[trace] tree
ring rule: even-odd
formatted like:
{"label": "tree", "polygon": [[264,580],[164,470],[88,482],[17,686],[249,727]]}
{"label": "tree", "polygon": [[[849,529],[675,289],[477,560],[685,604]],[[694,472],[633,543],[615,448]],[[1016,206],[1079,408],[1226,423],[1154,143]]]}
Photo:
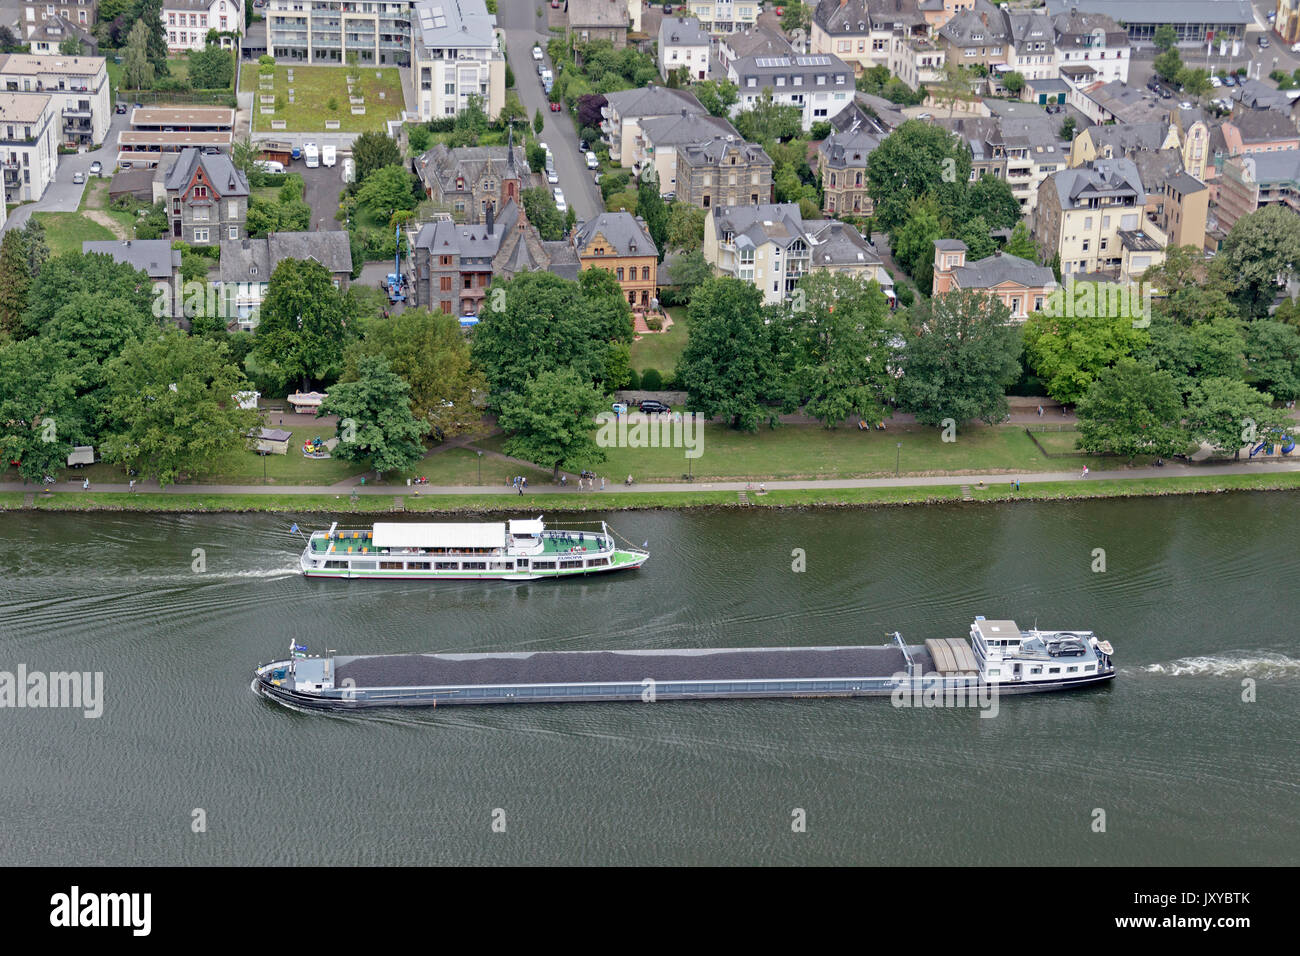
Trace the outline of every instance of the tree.
{"label": "tree", "polygon": [[1065,404],[1073,403],[1083,396],[1099,372],[1112,365],[1122,357],[1131,355],[1136,347],[1146,341],[1143,330],[1133,328],[1133,319],[1128,316],[1069,315],[1059,305],[1060,299],[1049,300],[1047,310],[1030,314],[1024,326],[1026,352],[1030,365],[1043,381],[1050,396]]}
{"label": "tree", "polygon": [[1247,317],[1256,318],[1266,315],[1278,292],[1279,284],[1294,277],[1300,264],[1300,217],[1283,205],[1270,204],[1237,220],[1228,234],[1214,263],[1213,270],[1226,281],[1232,299]]}
{"label": "tree", "polygon": [[532,123],[535,134],[540,136],[543,132],[545,120],[544,116],[540,109],[537,109]]}
{"label": "tree", "polygon": [[1188,430],[1194,440],[1205,443],[1222,452],[1232,451],[1237,459],[1244,444],[1265,439],[1274,432],[1295,424],[1284,414],[1275,412],[1271,407],[1272,396],[1260,392],[1241,381],[1224,378],[1208,378],[1196,383],[1188,397],[1186,414]]}
{"label": "tree", "polygon": [[148,58],[149,28],[144,22],[136,21],[130,32],[123,60],[123,84],[128,88],[140,90],[152,88],[155,72],[155,68]]}
{"label": "tree", "polygon": [[0,244],[0,340],[18,334],[20,317],[26,309],[28,292],[32,283],[32,278],[28,266],[26,250],[21,230],[14,229],[4,233],[3,240]]}
{"label": "tree", "polygon": [[1174,28],[1171,24],[1165,23],[1157,27],[1153,36],[1153,44],[1159,51],[1164,52],[1173,48],[1177,41],[1177,36]]}
{"label": "tree", "polygon": [[725,80],[707,80],[697,83],[692,87],[692,91],[701,104],[711,116],[724,118],[730,115],[731,107],[737,103],[739,93],[737,85]]}
{"label": "tree", "polygon": [[872,152],[868,159],[868,189],[875,206],[874,217],[878,228],[892,235],[906,220],[910,203],[923,196],[932,196],[943,209],[962,209],[971,167],[971,154],[945,129],[916,120],[908,120],[901,125]]}
{"label": "tree", "polygon": [[914,201],[908,209],[906,222],[898,228],[893,240],[893,254],[898,264],[904,268],[923,292],[930,290],[933,284],[933,263],[935,252],[934,241],[943,238],[948,231],[939,216],[938,205],[930,198]]}
{"label": "tree", "polygon": [[1245,341],[1240,320],[1229,314],[1191,325],[1182,325],[1162,315],[1154,317],[1147,331],[1148,341],[1138,358],[1152,367],[1169,371],[1185,393],[1190,390],[1192,380],[1210,377],[1223,377],[1243,380],[1245,373]]}
{"label": "tree", "polygon": [[676,299],[680,302],[689,302],[696,288],[713,276],[713,268],[705,259],[701,250],[697,249],[687,253],[680,254],[672,261],[667,270],[667,281],[663,284],[674,286],[676,290]]}
{"label": "tree", "polygon": [[1019,96],[1025,87],[1025,78],[1018,72],[1013,71],[1004,75],[1002,79],[1003,86],[1014,96]]}
{"label": "tree", "polygon": [[888,414],[885,402],[893,396],[895,379],[889,367],[893,354],[890,342],[895,334],[889,321],[888,302],[876,281],[818,270],[801,279],[795,294],[803,308],[790,313],[796,353],[791,384],[809,413],[826,427],[832,427],[854,414],[876,422]]}
{"label": "tree", "polygon": [[1004,254],[1011,255],[1033,262],[1039,263],[1037,249],[1033,242],[1026,224],[1022,220],[1013,227],[1011,235],[1003,249]]}
{"label": "tree", "polygon": [[691,252],[702,247],[704,229],[707,213],[702,207],[694,206],[683,201],[675,201],[670,206],[667,227],[667,251]]}
{"label": "tree", "polygon": [[582,468],[606,460],[605,452],[597,445],[593,432],[593,420],[604,405],[604,396],[587,380],[572,369],[551,369],[541,371],[526,380],[519,391],[503,398],[498,424],[510,435],[503,447],[507,454],[551,467],[557,481],[561,467]]}
{"label": "tree", "polygon": [[1177,83],[1188,96],[1198,97],[1208,92],[1211,87],[1209,80],[1209,73],[1205,70],[1187,67],[1179,70],[1177,76]]}
{"label": "tree", "polygon": [[18,471],[23,480],[36,482],[64,466],[73,446],[85,438],[83,417],[76,396],[81,382],[62,349],[56,344],[39,337],[0,344],[0,461],[19,461]]}
{"label": "tree", "polygon": [[529,222],[538,229],[541,239],[548,241],[557,241],[562,238],[564,230],[564,218],[559,212],[553,195],[547,187],[532,187],[522,191],[521,196],[525,213]]}
{"label": "tree", "polygon": [[144,274],[125,263],[117,263],[107,254],[64,253],[44,263],[35,277],[28,295],[28,305],[21,321],[25,333],[41,332],[62,308],[72,302],[122,300],[122,314],[137,319],[144,319],[151,315],[154,302],[153,288]]}
{"label": "tree", "polygon": [[230,158],[232,165],[247,176],[254,168],[260,154],[260,147],[253,146],[251,138],[246,136],[242,139],[233,141],[231,145]]}
{"label": "tree", "polygon": [[765,89],[753,106],[737,115],[734,122],[736,129],[746,140],[762,143],[790,139],[798,136],[802,129],[802,115],[799,107],[774,102],[770,89]]}
{"label": "tree", "polygon": [[401,152],[396,142],[381,132],[372,131],[361,134],[353,143],[353,156],[355,163],[355,181],[359,186],[364,183],[371,173],[385,167],[402,164]]}
{"label": "tree", "polygon": [[1266,390],[1278,399],[1293,400],[1300,397],[1300,331],[1295,326],[1272,320],[1256,320],[1246,326],[1246,359],[1252,385]]}
{"label": "tree", "polygon": [[666,249],[669,211],[659,192],[659,187],[653,165],[648,165],[641,175],[638,187],[637,214],[645,221],[648,232],[658,251],[661,259]]}
{"label": "tree", "polygon": [[217,46],[208,46],[201,50],[191,52],[189,59],[189,76],[191,86],[196,89],[226,89],[230,87],[234,72],[234,56],[233,51]]}
{"label": "tree", "polygon": [[727,277],[710,279],[697,287],[688,312],[691,334],[677,365],[676,378],[679,385],[687,390],[691,407],[707,417],[723,417],[732,427],[752,431],[757,429],[764,392],[768,390],[771,361],[767,329],[761,308],[762,294],[752,283]]}
{"label": "tree", "polygon": [[147,340],[130,344],[106,368],[110,433],[101,443],[105,459],[156,476],[163,486],[176,480],[182,471],[200,471],[238,446],[259,422],[256,410],[242,409],[234,396],[250,387],[246,377],[230,360],[227,344],[212,338],[188,335],[171,328]]}
{"label": "tree", "polygon": [[1167,82],[1174,82],[1183,68],[1183,64],[1177,49],[1172,47],[1154,57],[1153,67],[1155,74],[1161,79]]}
{"label": "tree", "polygon": [[1076,122],[1073,116],[1067,116],[1063,122],[1058,133],[1059,137],[1062,141],[1072,142],[1075,136],[1076,128]]}
{"label": "tree", "polygon": [[964,221],[962,225],[956,230],[958,238],[962,240],[967,246],[967,262],[975,262],[992,255],[996,249],[996,243],[990,235],[989,225],[981,214]]}
{"label": "tree", "polygon": [[422,458],[425,450],[421,441],[431,428],[429,421],[416,418],[412,413],[409,384],[393,371],[387,358],[382,355],[363,355],[356,358],[356,380],[333,384],[317,415],[335,415],[339,418],[341,439],[335,451],[338,456],[353,462],[369,461],[378,474],[409,467]]}
{"label": "tree", "polygon": [[914,307],[901,358],[903,373],[898,385],[901,407],[916,415],[918,423],[937,426],[948,417],[959,423],[977,419],[990,424],[1000,421],[1007,414],[1006,389],[1020,377],[1021,330],[1010,324],[1010,311],[1000,299],[975,290],[944,293]]}
{"label": "tree", "polygon": [[1183,409],[1182,396],[1170,372],[1150,368],[1128,357],[1119,359],[1113,367],[1101,370],[1079,402],[1077,410],[1080,448],[1090,453],[1113,454],[1132,458],[1138,455],[1166,456],[1182,452],[1187,447],[1188,437],[1181,423]]}
{"label": "tree", "polygon": [[413,125],[408,128],[407,135],[408,144],[413,154],[418,156],[424,154],[430,147],[432,134],[428,127],[423,125]]}
{"label": "tree", "polygon": [[781,18],[781,26],[784,31],[789,32],[797,30],[807,31],[810,26],[811,16],[808,7],[800,0],[789,0],[783,4],[783,14]]}
{"label": "tree", "polygon": [[11,29],[6,26],[0,26],[0,52],[7,53],[16,51],[21,45]]}
{"label": "tree", "polygon": [[261,367],[284,385],[299,378],[305,391],[313,380],[319,380],[335,372],[340,362],[343,348],[355,319],[356,307],[354,300],[334,287],[331,275],[321,264],[308,260],[282,259],[271,275],[255,334],[253,355]]}
{"label": "tree", "polygon": [[81,42],[78,37],[74,35],[70,35],[62,40],[59,45],[59,53],[68,56],[79,56],[81,52]]}
{"label": "tree", "polygon": [[356,196],[357,204],[389,219],[396,211],[413,209],[417,202],[413,191],[412,176],[403,165],[389,165],[373,171],[358,190]]}
{"label": "tree", "polygon": [[1237,307],[1230,301],[1228,283],[1219,270],[1209,268],[1201,249],[1189,246],[1167,248],[1164,262],[1147,270],[1141,278],[1157,295],[1152,305],[1153,313],[1185,325],[1207,321],[1219,316],[1234,316],[1239,314]]}
{"label": "tree", "polygon": [[155,75],[164,77],[169,75],[167,37],[164,29],[162,12],[163,0],[138,0],[133,9],[132,20],[146,25],[147,35],[146,51],[148,60],[153,65]]}
{"label": "tree", "polygon": [[947,59],[943,67],[943,78],[934,91],[940,102],[945,102],[949,105],[950,119],[954,114],[956,101],[969,98],[971,94],[971,75],[969,70],[952,59]]}
{"label": "tree", "polygon": [[1021,207],[1006,180],[986,174],[970,186],[966,193],[965,210],[964,214],[968,219],[980,215],[988,224],[990,229],[1012,229],[1021,219]]}

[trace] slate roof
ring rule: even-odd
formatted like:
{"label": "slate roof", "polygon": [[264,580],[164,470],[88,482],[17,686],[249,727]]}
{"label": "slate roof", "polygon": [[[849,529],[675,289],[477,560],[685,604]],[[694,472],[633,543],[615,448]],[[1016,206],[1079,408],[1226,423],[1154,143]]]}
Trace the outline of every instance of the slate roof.
{"label": "slate roof", "polygon": [[1147,89],[1130,86],[1119,80],[1115,80],[1085,92],[1087,96],[1114,116],[1117,122],[1134,123],[1154,120],[1167,115],[1167,106],[1157,97]]}
{"label": "slate roof", "polygon": [[[1007,19],[1012,38],[1018,52],[1027,52],[1050,53],[1054,50],[1055,38],[1054,26],[1050,17],[1041,11],[1025,13],[1007,13]],[[1042,51],[1032,50],[1033,46],[1042,42],[1045,46]]]}
{"label": "slate roof", "polygon": [[[451,148],[444,144],[436,144],[420,158],[418,165],[422,179],[428,184],[435,175],[444,192],[456,190],[455,183],[458,176],[463,177],[467,185],[478,182],[489,169],[499,180],[509,174],[510,147],[504,146],[484,146]],[[530,172],[524,148],[516,145],[513,149],[515,175],[523,181]]]}
{"label": "slate roof", "polygon": [[494,225],[490,234],[486,223],[470,224],[457,223],[447,218],[424,224],[420,229],[415,240],[415,248],[426,248],[435,255],[458,255],[463,259],[492,260],[497,254],[507,233],[518,224],[519,209],[513,200],[508,200],[494,216]]}
{"label": "slate roof", "polygon": [[[1099,9],[1107,4],[1104,0],[1088,0],[1088,10],[1069,9],[1064,12],[1056,12],[1052,19],[1056,35],[1057,48],[1068,50],[1086,49],[1095,30],[1105,31],[1107,47],[1128,45],[1128,34],[1111,16]],[[1125,12],[1135,11],[1150,0],[1135,4],[1130,1],[1123,4]],[[1048,7],[1049,14],[1056,10],[1056,6],[1049,2]],[[1072,7],[1077,7],[1077,0],[1073,1]]]}
{"label": "slate roof", "polygon": [[748,165],[757,164],[765,164],[771,166],[772,162],[760,145],[736,139],[730,141],[725,137],[716,137],[709,140],[683,144],[678,147],[678,157],[689,166],[718,166],[731,149],[738,149],[742,155],[742,161]]}
{"label": "slate roof", "polygon": [[661,23],[659,34],[659,49],[674,47],[688,47],[711,46],[711,35],[702,28],[699,20],[693,17],[679,16],[665,16]]}
{"label": "slate roof", "polygon": [[170,240],[128,240],[82,241],[82,254],[106,254],[111,256],[116,263],[124,263],[144,272],[152,279],[169,279],[181,267],[181,251],[172,249]]}
{"label": "slate roof", "polygon": [[1008,282],[1031,288],[1044,288],[1055,286],[1054,274],[1050,268],[1010,254],[999,251],[988,257],[969,263],[952,271],[956,282],[963,289],[989,289]]}
{"label": "slate roof", "polygon": [[1086,130],[1099,153],[1104,146],[1110,146],[1114,155],[1125,155],[1131,151],[1160,149],[1168,132],[1168,125],[1160,120],[1147,122],[1104,125],[1094,125]]}
{"label": "slate roof", "polygon": [[284,259],[316,260],[331,274],[351,273],[353,265],[348,234],[340,230],[322,232],[294,232],[274,233],[262,239],[224,240],[220,242],[220,274],[222,282],[267,282],[277,266]]}
{"label": "slate roof", "polygon": [[869,242],[854,228],[837,220],[804,220],[802,224],[810,243],[810,265],[823,267],[849,265],[862,266],[881,265],[881,259]]}
{"label": "slate roof", "polygon": [[208,154],[195,147],[186,147],[165,175],[164,186],[168,192],[183,190],[191,181],[197,168],[201,168],[212,185],[222,198],[250,195],[248,180],[244,174],[236,169],[226,154]]}
{"label": "slate roof", "polygon": [[955,46],[1004,46],[1010,43],[1010,33],[1005,13],[986,0],[975,0],[974,8],[956,13],[937,33]]}
{"label": "slate roof", "polygon": [[735,135],[739,140],[739,134],[731,123],[725,119],[683,110],[680,114],[645,119],[640,123],[642,134],[655,149],[708,139],[718,136]]}
{"label": "slate roof", "polygon": [[1248,144],[1295,138],[1300,136],[1294,123],[1289,116],[1270,110],[1246,110],[1239,113],[1227,121],[1237,128],[1243,144]]}
{"label": "slate roof", "polygon": [[571,28],[626,28],[629,22],[628,9],[624,0],[567,0],[568,19]]}
{"label": "slate roof", "polygon": [[1134,193],[1136,206],[1145,205],[1146,197],[1137,167],[1132,160],[1120,158],[1097,160],[1080,167],[1061,170],[1052,175],[1051,180],[1056,188],[1062,209],[1075,209],[1088,197],[1113,196]]}
{"label": "slate roof", "polygon": [[682,109],[702,114],[707,112],[694,95],[687,91],[660,86],[651,86],[644,88],[606,93],[607,108],[623,119],[644,117],[663,116],[680,113]]}
{"label": "slate roof", "polygon": [[758,246],[770,241],[785,248],[794,240],[803,238],[803,225],[798,204],[786,203],[782,204],[764,204],[714,208],[714,226],[716,235],[720,238],[728,232],[732,233],[738,245]]}
{"label": "slate roof", "polygon": [[749,56],[775,56],[793,54],[793,47],[785,37],[765,27],[757,27],[749,30],[738,31],[720,38],[720,43],[725,44],[737,59]]}
{"label": "slate roof", "polygon": [[841,132],[834,133],[823,141],[818,150],[821,163],[827,167],[839,169],[864,167],[870,153],[882,143],[881,137],[862,128],[858,127]]}
{"label": "slate roof", "polygon": [[1253,178],[1258,184],[1300,183],[1300,148],[1253,154],[1233,161],[1252,164],[1253,168]]}
{"label": "slate roof", "polygon": [[622,256],[637,256],[658,255],[658,251],[643,222],[627,211],[601,213],[589,221],[578,223],[573,232],[573,243],[575,250],[584,248],[597,233],[602,235],[613,251],[612,254]]}
{"label": "slate roof", "polygon": [[888,2],[864,0],[819,0],[812,17],[826,33],[838,36],[863,36],[873,27],[891,26],[896,23],[906,28],[926,23],[916,0],[888,0]]}

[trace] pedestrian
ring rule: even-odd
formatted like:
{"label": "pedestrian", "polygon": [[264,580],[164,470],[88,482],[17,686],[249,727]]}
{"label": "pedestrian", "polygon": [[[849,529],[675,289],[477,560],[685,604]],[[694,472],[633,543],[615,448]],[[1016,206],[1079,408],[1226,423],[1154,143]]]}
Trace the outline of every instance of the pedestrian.
{"label": "pedestrian", "polygon": [[129,482],[129,491],[133,493],[137,481],[133,478]]}
{"label": "pedestrian", "polygon": [[1020,489],[1020,480],[1017,478],[1015,481],[1015,490],[1018,492]]}
{"label": "pedestrian", "polygon": [[1037,415],[1041,418],[1044,414],[1044,410],[1041,404],[1037,408]]}
{"label": "pedestrian", "polygon": [[89,486],[89,482],[88,478],[83,478],[83,490],[88,490]]}
{"label": "pedestrian", "polygon": [[601,476],[601,491],[605,490],[605,480],[604,476]]}
{"label": "pedestrian", "polygon": [[523,488],[522,484],[516,484],[516,490],[518,495],[522,496],[523,492]]}
{"label": "pedestrian", "polygon": [[1087,478],[1089,474],[1089,468],[1085,465],[1083,468],[1081,475],[1081,478]]}

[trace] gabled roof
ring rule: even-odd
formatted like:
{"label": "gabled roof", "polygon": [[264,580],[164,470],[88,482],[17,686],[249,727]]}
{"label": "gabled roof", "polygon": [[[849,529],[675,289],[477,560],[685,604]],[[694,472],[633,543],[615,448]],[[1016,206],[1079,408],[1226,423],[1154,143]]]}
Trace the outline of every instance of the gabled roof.
{"label": "gabled roof", "polygon": [[518,221],[519,209],[514,200],[507,200],[498,213],[494,214],[493,228],[489,233],[486,222],[475,224],[461,224],[449,219],[443,219],[423,225],[417,234],[414,247],[428,250],[432,255],[456,255],[464,259],[490,260],[496,256],[507,233],[514,229]]}
{"label": "gabled roof", "polygon": [[734,135],[739,139],[739,134],[730,122],[722,118],[682,110],[679,114],[644,119],[640,124],[642,133],[648,144],[653,145],[656,149],[709,139],[718,136]]}
{"label": "gabled roof", "polygon": [[1045,51],[1050,52],[1054,49],[1055,39],[1055,31],[1051,18],[1040,10],[1026,13],[1008,13],[1007,18],[1011,35],[1018,51],[1023,52],[1042,42]]}
{"label": "gabled roof", "polygon": [[716,237],[722,238],[728,233],[732,233],[737,245],[754,247],[771,242],[784,248],[794,241],[804,239],[803,223],[798,204],[792,203],[765,204],[725,207],[715,207],[712,212]]}
{"label": "gabled roof", "polygon": [[659,34],[659,50],[671,47],[711,47],[711,35],[703,29],[698,18],[683,16],[665,16],[661,23]]}
{"label": "gabled roof", "polygon": [[701,114],[708,113],[691,92],[653,85],[646,88],[606,93],[607,108],[623,119],[678,114],[684,109]]}
{"label": "gabled roof", "polygon": [[758,27],[748,30],[738,31],[720,38],[720,43],[729,48],[736,59],[749,56],[775,56],[793,54],[793,47],[784,36],[765,27]]}
{"label": "gabled roof", "polygon": [[925,22],[916,0],[819,0],[812,18],[825,33],[840,36],[863,36],[872,29],[887,29],[895,24],[905,28],[919,25]]}
{"label": "gabled roof", "polygon": [[771,166],[772,161],[758,144],[750,143],[735,137],[716,137],[703,141],[681,144],[677,151],[680,160],[690,166],[715,166],[721,164],[731,151],[740,152],[740,160],[747,165],[757,164]]}
{"label": "gabled roof", "polygon": [[837,220],[803,220],[803,227],[810,245],[810,267],[859,266],[880,266],[882,260],[870,243],[853,227]]}
{"label": "gabled roof", "polygon": [[969,263],[952,271],[958,286],[963,289],[990,289],[1006,283],[1012,283],[1029,288],[1047,288],[1055,286],[1054,274],[1050,268],[1010,254],[999,251],[986,258]]}
{"label": "gabled roof", "polygon": [[625,0],[567,0],[568,21],[571,28],[627,28],[629,21],[628,8]]}
{"label": "gabled roof", "polygon": [[609,245],[612,255],[625,256],[658,256],[658,251],[645,226],[644,221],[625,211],[601,213],[589,221],[578,223],[573,232],[573,245],[576,250],[583,250],[599,233]]}
{"label": "gabled roof", "polygon": [[248,181],[244,174],[236,169],[228,156],[221,154],[208,154],[195,147],[188,147],[182,151],[165,176],[164,187],[167,191],[182,191],[191,183],[197,170],[201,169],[220,197],[248,196],[250,192]]}
{"label": "gabled roof", "polygon": [[822,142],[818,148],[820,162],[826,166],[838,169],[864,167],[871,152],[879,146],[883,138],[859,126],[854,126],[844,131],[833,133]]}
{"label": "gabled roof", "polygon": [[1168,133],[1168,125],[1161,121],[1147,121],[1147,122],[1106,125],[1095,125],[1084,130],[1099,152],[1106,146],[1111,147],[1113,155],[1121,156],[1133,151],[1159,149],[1163,144]]}
{"label": "gabled roof", "polygon": [[463,177],[467,185],[477,182],[490,172],[495,178],[500,179],[510,176],[523,180],[530,171],[527,163],[525,150],[517,145],[513,149],[513,175],[510,162],[511,152],[508,146],[483,146],[451,148],[444,144],[437,144],[421,156],[417,164],[421,178],[426,183],[430,183],[436,177],[444,192],[454,190],[457,177]]}
{"label": "gabled roof", "polygon": [[106,254],[111,256],[116,263],[129,265],[136,269],[144,272],[152,279],[170,279],[181,267],[181,251],[172,249],[170,240],[130,240],[82,241],[82,254]]}
{"label": "gabled roof", "polygon": [[958,46],[969,46],[974,45],[987,46],[1004,45],[1010,42],[1011,36],[1005,13],[986,0],[975,0],[974,8],[956,13],[938,32],[941,37]]}
{"label": "gabled roof", "polygon": [[1116,158],[1105,160],[1095,160],[1080,167],[1061,170],[1052,175],[1051,180],[1056,188],[1061,207],[1067,210],[1079,207],[1089,198],[1133,194],[1137,206],[1145,205],[1146,197],[1137,167],[1131,160]]}
{"label": "gabled roof", "polygon": [[1270,110],[1243,110],[1224,123],[1235,127],[1243,144],[1248,144],[1300,138],[1300,133],[1289,115]]}
{"label": "gabled roof", "polygon": [[339,230],[320,232],[297,232],[275,233],[260,239],[222,240],[220,244],[220,274],[222,282],[241,283],[268,282],[278,263],[286,259],[316,261],[332,274],[351,273],[353,266],[348,233]]}
{"label": "gabled roof", "polygon": [[[1052,20],[1056,35],[1056,44],[1059,48],[1069,50],[1085,48],[1092,37],[1098,33],[1104,34],[1107,47],[1128,45],[1128,34],[1112,17],[1103,12],[1081,11],[1073,7],[1067,11],[1056,13]],[[1105,0],[1088,0],[1088,11],[1097,11]],[[1136,10],[1141,4],[1130,4],[1125,7]],[[1048,4],[1049,13],[1056,8]]]}

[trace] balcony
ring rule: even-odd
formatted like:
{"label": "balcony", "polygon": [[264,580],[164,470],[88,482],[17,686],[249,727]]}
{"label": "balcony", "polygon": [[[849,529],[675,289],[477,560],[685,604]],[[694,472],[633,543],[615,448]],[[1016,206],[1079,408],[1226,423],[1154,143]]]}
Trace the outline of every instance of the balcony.
{"label": "balcony", "polygon": [[62,109],[62,114],[65,118],[73,117],[90,119],[93,115],[92,110],[88,107],[84,108],[76,107],[67,107]]}

